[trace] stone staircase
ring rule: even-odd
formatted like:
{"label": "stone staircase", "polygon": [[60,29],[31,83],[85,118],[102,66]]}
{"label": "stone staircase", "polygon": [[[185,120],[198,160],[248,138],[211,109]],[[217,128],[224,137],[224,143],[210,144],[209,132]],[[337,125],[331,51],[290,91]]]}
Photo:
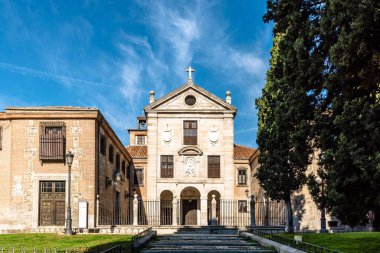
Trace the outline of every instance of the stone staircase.
{"label": "stone staircase", "polygon": [[225,252],[238,253],[242,252],[247,253],[257,253],[261,252],[272,253],[277,252],[273,249],[267,248],[260,246],[257,242],[248,241],[238,236],[236,230],[229,231],[227,230],[216,230],[200,228],[194,228],[186,229],[186,228],[178,231],[177,233],[168,235],[161,235],[149,242],[150,243],[139,252],[144,253],[168,253],[166,252],[174,253],[181,252],[192,253],[215,252],[221,253]]}

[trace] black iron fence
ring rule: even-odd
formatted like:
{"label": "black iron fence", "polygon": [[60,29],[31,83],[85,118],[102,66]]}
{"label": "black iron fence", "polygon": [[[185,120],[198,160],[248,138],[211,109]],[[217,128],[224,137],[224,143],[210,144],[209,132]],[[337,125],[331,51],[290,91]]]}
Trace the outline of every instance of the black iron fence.
{"label": "black iron fence", "polygon": [[[286,220],[285,203],[276,201],[262,201],[256,202],[252,205],[249,200],[245,199],[239,200],[222,200],[216,201],[216,225],[225,226],[250,226],[252,222],[251,216],[253,212],[251,209],[254,205],[255,221],[256,226],[274,226],[278,227],[285,226]],[[137,225],[160,226],[173,225],[174,216],[177,225],[184,225],[184,217],[187,213],[184,204],[177,200],[176,204],[173,204],[173,200],[143,200],[139,199],[137,205]],[[110,201],[100,201],[99,206],[98,225],[133,225],[134,218],[133,213],[133,200],[132,198],[120,206],[119,210],[115,210],[118,205],[116,205]],[[206,205],[208,224],[211,225],[212,213],[212,204],[209,200]],[[202,204],[199,200],[196,209],[191,215],[196,215],[195,220],[199,220],[202,208]]]}
{"label": "black iron fence", "polygon": [[286,225],[286,206],[284,201],[276,201],[265,200],[261,201],[255,201],[255,220],[256,226],[277,227],[281,227]]}

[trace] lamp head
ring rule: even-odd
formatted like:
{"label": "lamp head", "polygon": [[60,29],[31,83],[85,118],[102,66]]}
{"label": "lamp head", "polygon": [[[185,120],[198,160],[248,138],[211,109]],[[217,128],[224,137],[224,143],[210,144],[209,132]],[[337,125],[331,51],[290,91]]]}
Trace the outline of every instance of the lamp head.
{"label": "lamp head", "polygon": [[71,166],[73,162],[74,154],[72,151],[68,151],[66,155],[66,161],[69,166]]}

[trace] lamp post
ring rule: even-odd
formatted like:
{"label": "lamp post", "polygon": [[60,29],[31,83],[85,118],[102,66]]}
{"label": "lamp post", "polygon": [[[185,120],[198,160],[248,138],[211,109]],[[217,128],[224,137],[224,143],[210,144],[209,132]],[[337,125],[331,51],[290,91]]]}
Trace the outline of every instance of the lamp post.
{"label": "lamp post", "polygon": [[68,201],[67,210],[66,225],[65,234],[67,235],[71,235],[73,234],[72,227],[71,208],[71,168],[73,161],[74,155],[70,150],[66,155],[66,160],[68,167]]}

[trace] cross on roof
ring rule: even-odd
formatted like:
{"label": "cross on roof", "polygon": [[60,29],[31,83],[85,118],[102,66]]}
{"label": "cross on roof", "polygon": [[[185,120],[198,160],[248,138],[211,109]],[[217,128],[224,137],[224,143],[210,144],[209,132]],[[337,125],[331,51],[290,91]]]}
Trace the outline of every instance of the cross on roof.
{"label": "cross on roof", "polygon": [[186,72],[190,73],[188,75],[188,79],[191,80],[192,78],[192,72],[195,72],[195,69],[191,68],[191,66],[189,66],[186,70]]}

